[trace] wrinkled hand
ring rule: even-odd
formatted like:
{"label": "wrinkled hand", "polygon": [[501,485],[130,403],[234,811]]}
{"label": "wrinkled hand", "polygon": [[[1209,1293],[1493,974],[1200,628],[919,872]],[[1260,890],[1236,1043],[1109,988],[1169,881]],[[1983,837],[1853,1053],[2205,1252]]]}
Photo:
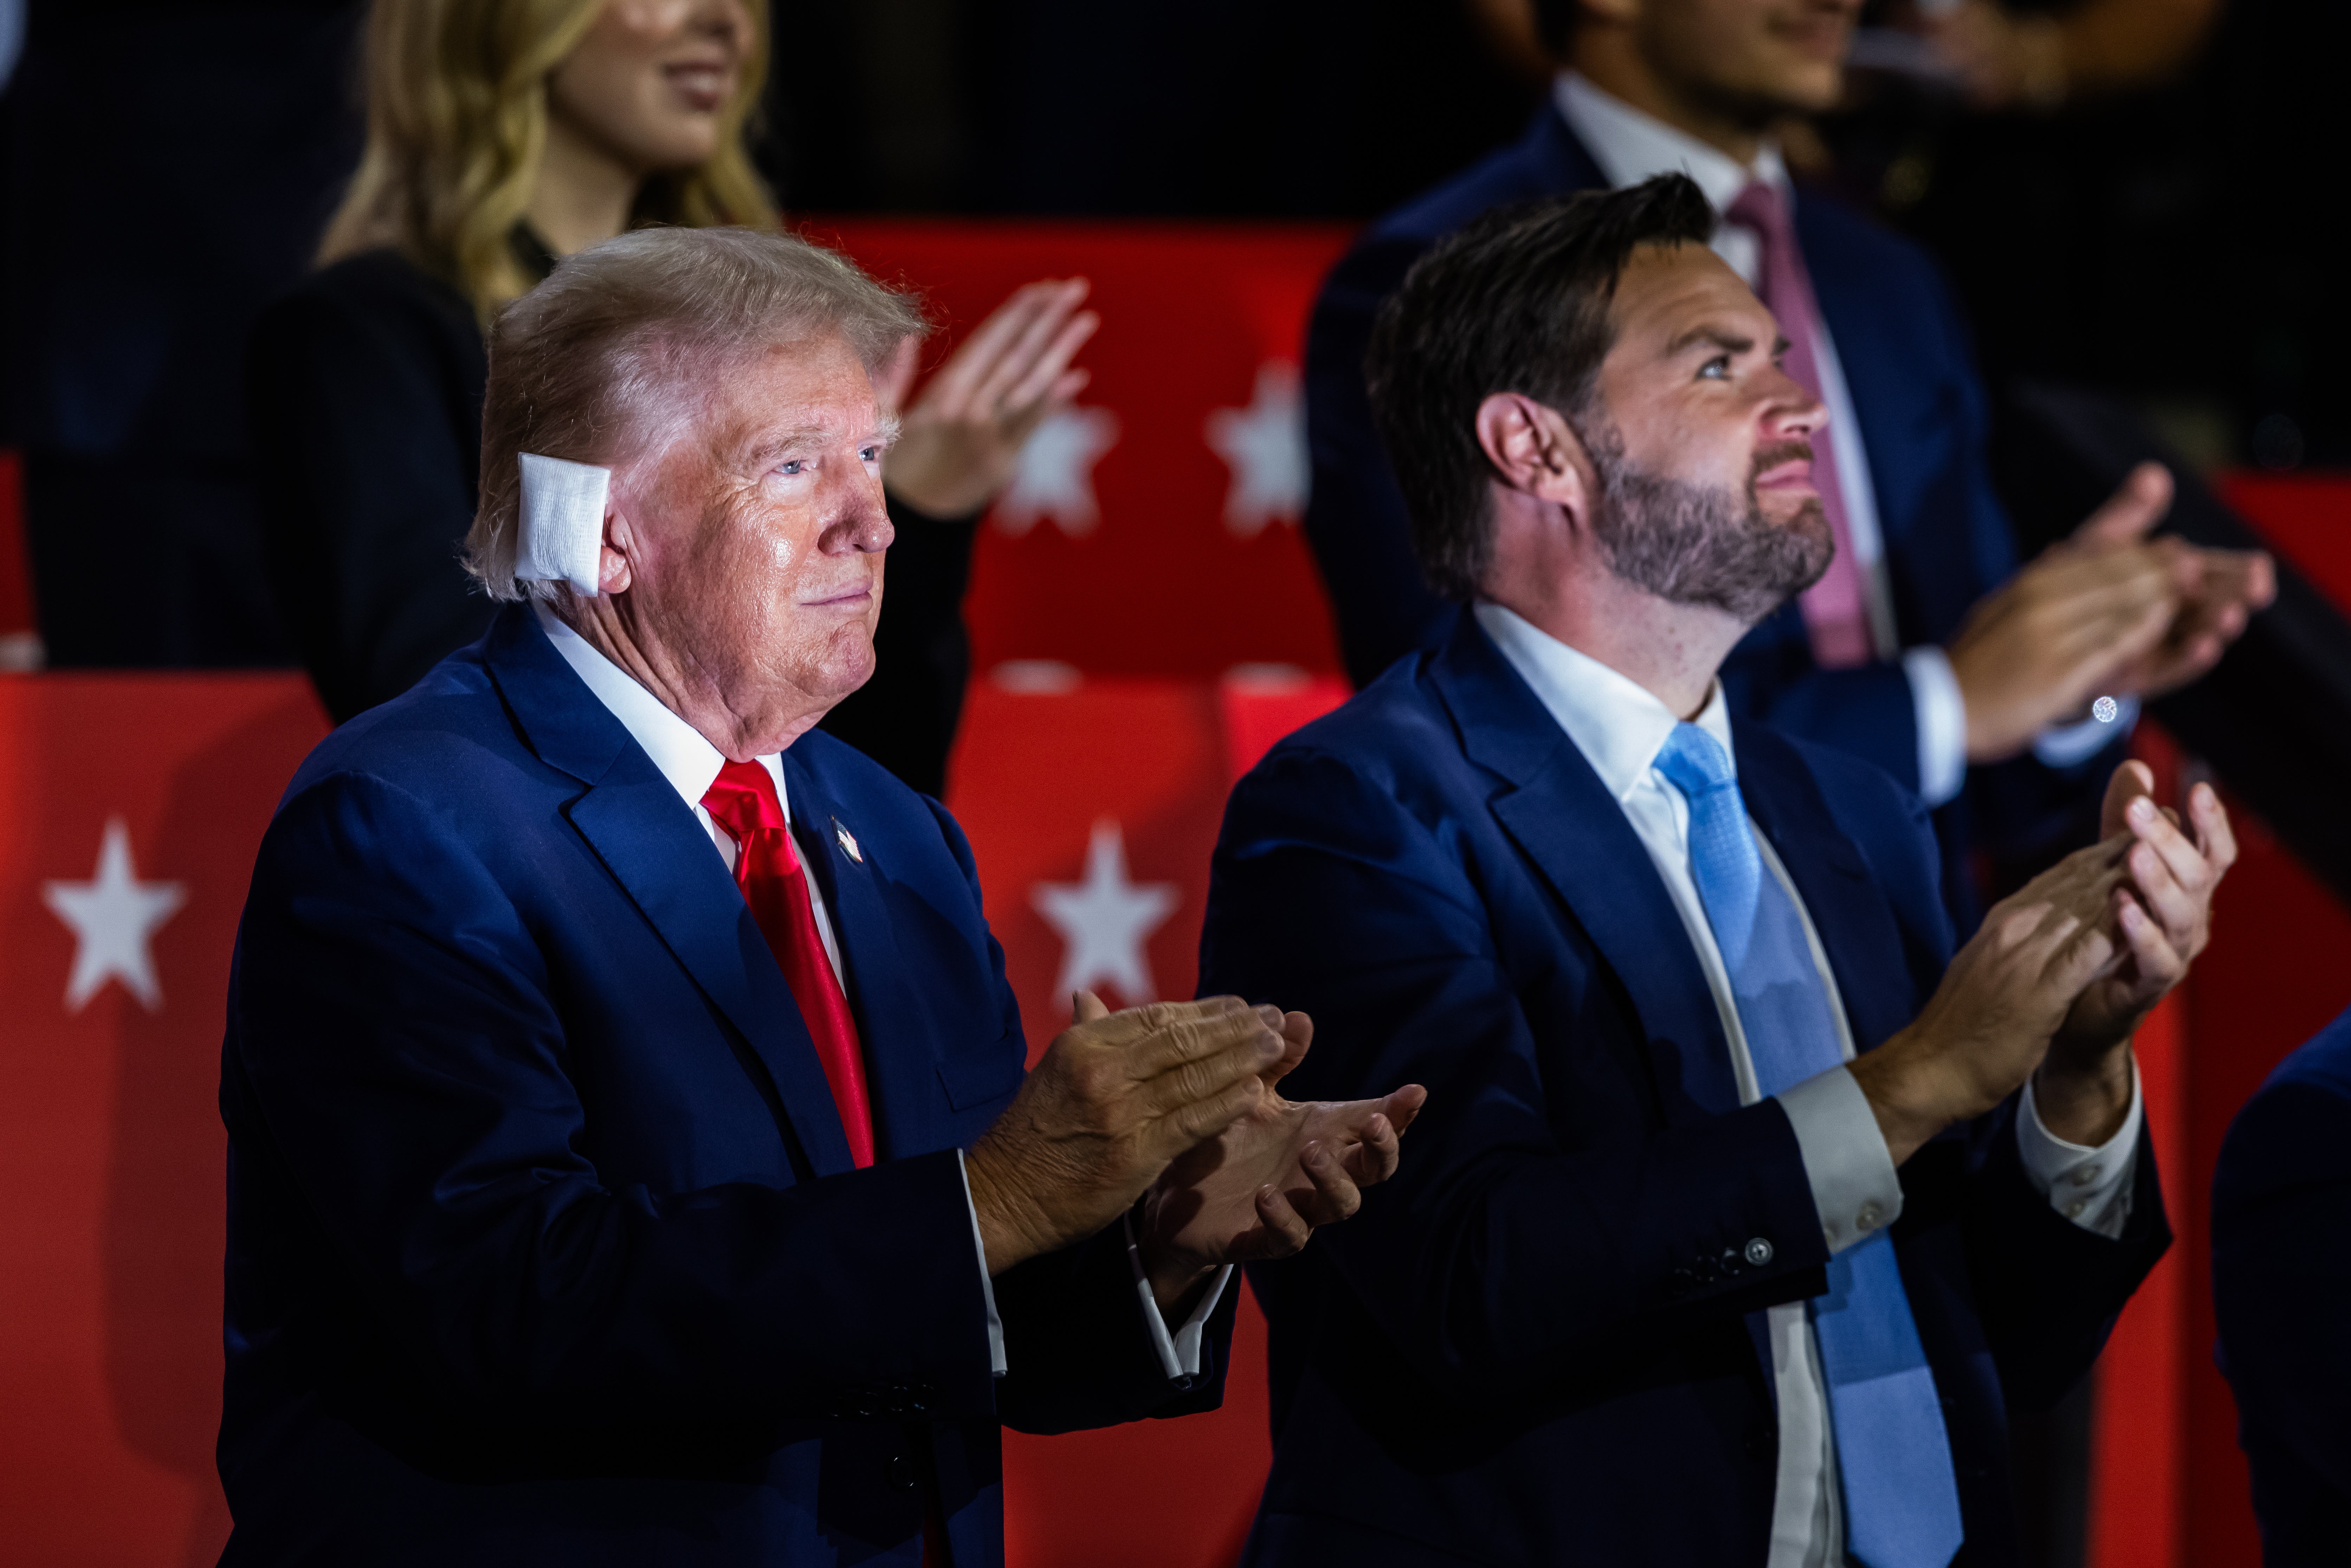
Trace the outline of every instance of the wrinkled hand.
{"label": "wrinkled hand", "polygon": [[1896,1165],[1948,1124],[1988,1112],[2021,1086],[2041,1061],[2078,997],[2119,962],[2108,905],[2123,878],[2124,841],[2116,838],[2077,852],[1991,909],[1976,935],[1954,957],[1937,990],[1911,1025],[1852,1063],[1852,1074],[1871,1103]]}
{"label": "wrinkled hand", "polygon": [[[1033,282],[1017,290],[954,352],[903,413],[900,437],[884,458],[884,483],[890,494],[930,517],[953,519],[977,512],[1009,482],[1021,447],[1042,420],[1070,406],[1089,380],[1090,371],[1071,369],[1071,361],[1101,324],[1096,313],[1080,309],[1089,287],[1084,279]],[[918,345],[911,340],[876,382],[877,402],[886,411],[899,410],[913,384]]]}
{"label": "wrinkled hand", "polygon": [[1156,1297],[1171,1306],[1217,1266],[1287,1256],[1303,1248],[1315,1228],[1352,1217],[1361,1204],[1360,1190],[1392,1176],[1398,1164],[1401,1136],[1426,1098],[1425,1088],[1410,1084],[1381,1098],[1349,1102],[1293,1102],[1280,1096],[1276,1085],[1303,1060],[1312,1040],[1307,1015],[1290,1011],[1283,1019],[1284,1056],[1261,1076],[1257,1104],[1221,1133],[1175,1160],[1147,1194],[1138,1239]]}
{"label": "wrinkled hand", "polygon": [[2209,784],[2198,783],[2188,799],[2194,837],[2184,831],[2176,812],[2155,805],[2153,774],[2145,764],[2132,760],[2115,771],[2101,814],[2109,842],[2124,846],[2120,863],[2127,880],[2109,893],[2111,924],[2122,944],[2118,965],[2090,985],[2072,1007],[2034,1080],[2036,1106],[2049,1130],[2073,1142],[2095,1146],[2110,1137],[2126,1113],[2131,1093],[2127,1044],[2141,1019],[2181,978],[2210,939],[2212,895],[2238,852],[2225,809]]}
{"label": "wrinkled hand", "polygon": [[1277,1066],[1288,1050],[1278,1009],[1252,1009],[1231,996],[1110,1012],[1091,994],[1080,994],[1076,1021],[1052,1042],[1007,1110],[966,1155],[966,1172],[990,1274],[1094,1234],[1130,1207],[1173,1159],[1258,1109],[1265,1091],[1260,1075]]}

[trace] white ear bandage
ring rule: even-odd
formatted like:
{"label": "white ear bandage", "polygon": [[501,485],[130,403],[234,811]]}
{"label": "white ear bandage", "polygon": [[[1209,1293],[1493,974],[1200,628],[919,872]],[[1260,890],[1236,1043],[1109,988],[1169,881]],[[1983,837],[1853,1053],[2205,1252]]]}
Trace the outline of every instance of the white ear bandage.
{"label": "white ear bandage", "polygon": [[611,469],[526,453],[520,455],[519,534],[514,576],[518,580],[567,580],[578,594],[592,597],[599,593],[601,539]]}

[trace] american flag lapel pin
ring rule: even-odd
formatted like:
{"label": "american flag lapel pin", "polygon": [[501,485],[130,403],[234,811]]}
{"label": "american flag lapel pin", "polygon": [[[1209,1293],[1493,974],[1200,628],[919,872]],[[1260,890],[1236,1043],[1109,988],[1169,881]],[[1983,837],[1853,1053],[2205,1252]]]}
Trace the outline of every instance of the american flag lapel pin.
{"label": "american flag lapel pin", "polygon": [[862,852],[854,836],[840,823],[836,817],[831,821],[837,841],[843,852],[855,862],[862,864]]}

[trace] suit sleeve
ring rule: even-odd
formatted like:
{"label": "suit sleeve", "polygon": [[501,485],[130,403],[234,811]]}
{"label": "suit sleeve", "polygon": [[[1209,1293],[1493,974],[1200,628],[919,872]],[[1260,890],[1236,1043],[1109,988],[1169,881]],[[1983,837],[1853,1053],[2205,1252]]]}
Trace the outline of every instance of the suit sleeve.
{"label": "suit sleeve", "polygon": [[391,308],[369,312],[340,298],[308,291],[287,298],[263,317],[251,345],[248,386],[257,486],[277,595],[326,706],[337,723],[402,694],[437,662],[486,632],[496,606],[473,590],[456,558],[475,515],[475,462],[465,428],[479,422],[478,406],[457,406],[425,327]]}
{"label": "suit sleeve", "polygon": [[342,774],[291,798],[266,838],[239,942],[223,1100],[239,1149],[277,1169],[312,1221],[328,1259],[403,1354],[399,1374],[457,1425],[564,1451],[614,1444],[708,1443],[727,1433],[769,1448],[782,1420],[987,1416],[993,1398],[980,1278],[972,1262],[970,1215],[953,1150],[780,1187],[743,1181],[667,1195],[600,1180],[569,1045],[529,925],[486,866],[416,799],[380,780]]}
{"label": "suit sleeve", "polygon": [[[1604,1063],[1642,1048],[1640,1028],[1609,978],[1593,974],[1571,1040],[1538,1039],[1501,964],[1472,874],[1442,834],[1338,758],[1292,747],[1279,750],[1235,792],[1216,855],[1203,951],[1201,987],[1307,1011],[1316,1021],[1315,1047],[1285,1088],[1300,1097],[1365,1097],[1415,1081],[1430,1090],[1396,1174],[1347,1223],[1319,1233],[1313,1246],[1422,1378],[1461,1395],[1491,1397],[1623,1341],[1625,1332],[1698,1319],[1724,1320],[1820,1291],[1827,1249],[1795,1134],[1778,1103],[1768,1100],[1698,1124],[1652,1130],[1596,1129],[1590,1141],[1566,1147],[1555,1131],[1572,1091],[1557,1066],[1563,1059]],[[1757,1238],[1771,1242],[1768,1260],[1749,1249]]]}
{"label": "suit sleeve", "polygon": [[[1215,1408],[1220,1404],[1239,1284],[1231,1281],[1203,1330],[1199,1372],[1171,1382],[1156,1354],[1134,1282],[1122,1225],[1114,1223],[1084,1242],[1022,1263],[993,1279],[993,1292],[1004,1338],[1006,1373],[995,1388],[998,1419],[1017,1430],[1047,1434],[1102,1427],[1150,1416],[1175,1416]],[[963,831],[944,807],[929,802],[946,844],[967,882],[974,915],[983,907],[976,863]],[[991,935],[988,943],[1006,1020],[1018,1032],[1018,1004],[1003,975],[1003,952]]]}
{"label": "suit sleeve", "polygon": [[2342,1552],[2340,1500],[2351,1492],[2351,1434],[2343,1415],[2351,1406],[2351,1340],[2343,1333],[2341,1303],[2351,1288],[2351,1163],[2341,1153],[2351,1140],[2351,1101],[2334,1084],[2291,1081],[2266,1085],[2246,1106],[2227,1135],[2218,1166],[2213,1199],[2213,1280],[2220,1366],[2233,1388],[2270,1563],[2298,1565],[2338,1561]]}
{"label": "suit sleeve", "polygon": [[2130,1217],[2117,1237],[2109,1238],[2067,1218],[2032,1184],[2022,1165],[2015,1123],[2022,1103],[2013,1095],[1996,1111],[1928,1143],[1904,1166],[1905,1227],[1952,1215],[1956,1205],[1978,1314],[2011,1407],[2044,1410],[2074,1386],[2093,1365],[2125,1304],[2171,1241],[2151,1139],[2143,1132],[2134,1151]]}

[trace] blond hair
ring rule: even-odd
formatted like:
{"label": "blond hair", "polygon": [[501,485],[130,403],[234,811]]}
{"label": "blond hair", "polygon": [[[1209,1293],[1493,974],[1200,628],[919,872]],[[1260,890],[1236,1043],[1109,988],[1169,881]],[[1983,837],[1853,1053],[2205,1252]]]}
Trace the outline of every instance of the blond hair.
{"label": "blond hair", "polygon": [[[368,136],[359,170],[324,235],[317,259],[320,266],[379,246],[391,246],[469,298],[486,326],[499,307],[533,285],[513,251],[511,235],[528,204],[546,138],[549,78],[586,36],[605,0],[372,0],[366,37],[364,79]],[[719,148],[708,161],[692,169],[655,174],[641,189],[630,222],[775,228],[775,203],[745,152],[743,133],[758,102],[768,62],[766,5],[751,5],[753,35],[735,96],[723,110]]]}
{"label": "blond hair", "polygon": [[695,419],[729,367],[778,344],[839,333],[872,374],[927,323],[914,299],[877,283],[844,256],[795,237],[739,228],[657,229],[625,234],[563,259],[549,278],[498,314],[489,338],[477,514],[465,541],[465,567],[495,601],[555,597],[559,584],[516,580],[522,453],[614,467],[663,446]]}

